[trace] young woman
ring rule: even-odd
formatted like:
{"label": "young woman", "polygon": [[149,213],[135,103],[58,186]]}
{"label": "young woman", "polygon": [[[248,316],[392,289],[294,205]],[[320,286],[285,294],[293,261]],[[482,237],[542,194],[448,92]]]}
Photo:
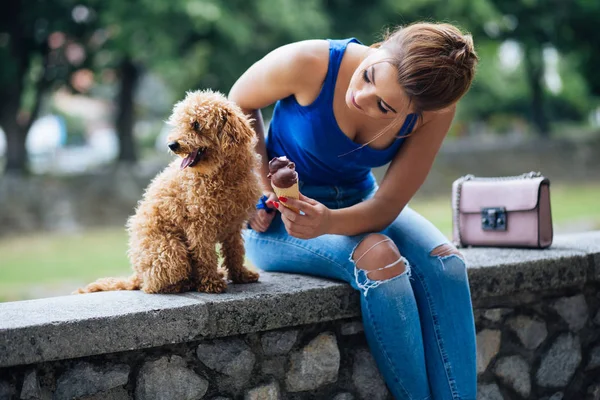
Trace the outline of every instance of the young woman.
{"label": "young woman", "polygon": [[[247,70],[234,85],[229,96],[252,118],[259,141],[257,150],[263,157],[262,177],[268,207],[258,210],[251,220],[245,234],[247,256],[255,266],[267,271],[302,273],[344,280],[361,292],[361,306],[366,337],[377,364],[392,394],[398,399],[476,399],[476,349],[474,319],[464,258],[433,225],[406,205],[424,181],[454,117],[456,104],[469,88],[474,76],[477,59],[471,38],[449,24],[417,23],[397,30],[380,43],[367,48],[355,39],[339,40],[312,40],[290,44],[274,50]],[[267,177],[269,159],[285,155],[296,164],[301,191],[300,200],[275,197]],[[276,103],[266,140],[260,108]],[[390,163],[379,187],[370,169]],[[299,215],[278,203],[285,202],[303,211]]]}

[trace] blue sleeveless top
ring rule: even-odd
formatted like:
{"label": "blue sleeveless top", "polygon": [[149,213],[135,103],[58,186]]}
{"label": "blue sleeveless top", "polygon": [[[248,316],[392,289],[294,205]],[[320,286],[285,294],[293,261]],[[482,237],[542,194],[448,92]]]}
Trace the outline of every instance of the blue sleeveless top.
{"label": "blue sleeveless top", "polygon": [[[370,168],[382,166],[391,161],[405,139],[399,137],[386,149],[379,150],[353,142],[338,126],[333,110],[334,91],[341,61],[349,43],[361,43],[354,38],[343,40],[330,40],[329,63],[327,74],[319,95],[310,105],[303,106],[298,103],[293,95],[278,101],[275,106],[266,140],[267,153],[270,161],[273,157],[286,156],[296,164],[299,180],[305,184],[345,186],[362,190],[370,187],[376,182]],[[400,130],[398,136],[406,135],[412,131],[417,120],[417,114],[409,114]]]}

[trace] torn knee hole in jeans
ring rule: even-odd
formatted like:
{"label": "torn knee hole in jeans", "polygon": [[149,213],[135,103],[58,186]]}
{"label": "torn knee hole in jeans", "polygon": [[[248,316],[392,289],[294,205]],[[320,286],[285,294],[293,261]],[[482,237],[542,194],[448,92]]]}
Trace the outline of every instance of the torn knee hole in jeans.
{"label": "torn knee hole in jeans", "polygon": [[462,279],[466,277],[466,261],[464,257],[454,246],[447,244],[436,247],[433,251],[430,252],[430,256],[434,257],[441,269],[447,277],[453,277],[457,279]]}
{"label": "torn knee hole in jeans", "polygon": [[[407,260],[403,257],[400,257],[398,260],[383,267],[375,269],[369,270],[360,269],[355,265],[354,271],[356,284],[357,284],[358,288],[363,290],[364,297],[366,297],[369,290],[377,287],[385,283],[395,279],[403,275],[410,277],[410,267]],[[395,267],[402,262],[404,265],[404,271],[399,274],[386,279],[380,280],[374,280],[369,278],[368,274],[372,272],[383,270]],[[361,274],[365,278],[361,279]]]}
{"label": "torn knee hole in jeans", "polygon": [[464,261],[464,256],[453,245],[449,244],[442,244],[433,249],[430,253],[430,257],[431,256],[437,257],[441,259],[452,255],[456,255],[457,256]]}
{"label": "torn knee hole in jeans", "polygon": [[[396,260],[382,267],[366,270],[358,267],[358,262],[371,250],[380,244],[385,242],[392,241],[391,239],[387,238],[376,243],[368,249],[356,260],[354,260],[355,252],[362,242],[357,245],[351,253],[350,260],[354,265],[354,271],[356,283],[359,289],[362,289],[365,297],[366,297],[369,290],[389,281],[405,274],[410,276],[409,264],[405,258],[401,256]],[[384,279],[370,279],[369,274],[373,272],[387,270],[399,266],[399,264],[403,264],[401,268],[402,272]],[[363,277],[361,280],[361,273]]]}

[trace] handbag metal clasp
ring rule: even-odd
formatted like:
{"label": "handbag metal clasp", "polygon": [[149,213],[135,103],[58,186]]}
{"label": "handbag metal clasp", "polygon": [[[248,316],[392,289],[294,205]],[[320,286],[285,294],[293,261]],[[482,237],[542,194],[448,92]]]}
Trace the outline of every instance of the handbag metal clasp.
{"label": "handbag metal clasp", "polygon": [[493,207],[489,208],[481,208],[481,214],[482,230],[487,231],[506,231],[507,227],[506,220],[506,209],[503,207]]}

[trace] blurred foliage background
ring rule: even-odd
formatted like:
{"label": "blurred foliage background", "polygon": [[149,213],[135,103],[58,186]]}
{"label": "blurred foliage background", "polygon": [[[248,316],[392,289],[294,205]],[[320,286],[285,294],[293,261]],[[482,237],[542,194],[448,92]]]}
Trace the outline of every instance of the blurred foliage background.
{"label": "blurred foliage background", "polygon": [[[598,132],[600,124],[600,51],[600,2],[593,0],[393,0],[253,0],[12,0],[3,5],[0,26],[0,173],[24,176],[80,172],[104,165],[131,165],[154,156],[164,134],[164,122],[172,106],[188,89],[211,88],[226,93],[238,77],[253,63],[278,46],[303,39],[356,37],[366,45],[379,41],[385,29],[418,21],[450,22],[471,33],[481,60],[473,87],[461,103],[449,137],[459,138],[495,135],[550,138]],[[5,238],[0,250],[0,292],[16,282],[29,282],[16,272],[25,261],[14,238]],[[65,163],[50,163],[39,142],[49,141],[50,132],[56,132],[56,140],[48,145],[54,152],[79,146],[80,150]],[[104,232],[91,235],[101,243],[118,243],[119,258],[127,271],[121,228],[108,239]],[[47,265],[42,262],[56,256],[56,265],[65,265],[65,248],[51,254],[41,253],[38,259],[26,259],[26,265]],[[96,142],[97,164],[81,147]],[[34,123],[52,115],[56,124],[44,125],[36,132]],[[596,198],[599,189],[586,187],[576,193],[589,193],[590,200]],[[101,274],[95,269],[84,273],[86,279]],[[78,275],[70,264],[64,275]],[[28,238],[26,243],[45,246]],[[573,207],[577,200],[569,199],[568,207]],[[103,263],[115,265],[110,257]],[[99,245],[87,244],[97,250]]]}
{"label": "blurred foliage background", "polygon": [[595,68],[600,62],[600,34],[596,25],[600,18],[600,2],[587,0],[415,0],[407,2],[387,0],[360,1],[346,0],[258,0],[250,2],[237,0],[129,0],[12,0],[6,4],[0,20],[0,124],[6,136],[5,171],[27,171],[26,137],[33,120],[50,111],[56,91],[87,96],[110,103],[110,116],[119,141],[118,161],[135,162],[139,157],[138,139],[134,134],[138,122],[163,120],[174,101],[182,97],[186,90],[209,87],[226,93],[237,78],[254,62],[276,47],[294,41],[315,38],[340,38],[354,36],[366,44],[378,41],[384,29],[421,20],[451,22],[473,34],[481,62],[474,86],[462,103],[452,134],[465,135],[484,125],[489,132],[508,132],[515,129],[546,136],[563,131],[565,126],[587,127],[598,124],[600,78]]}

